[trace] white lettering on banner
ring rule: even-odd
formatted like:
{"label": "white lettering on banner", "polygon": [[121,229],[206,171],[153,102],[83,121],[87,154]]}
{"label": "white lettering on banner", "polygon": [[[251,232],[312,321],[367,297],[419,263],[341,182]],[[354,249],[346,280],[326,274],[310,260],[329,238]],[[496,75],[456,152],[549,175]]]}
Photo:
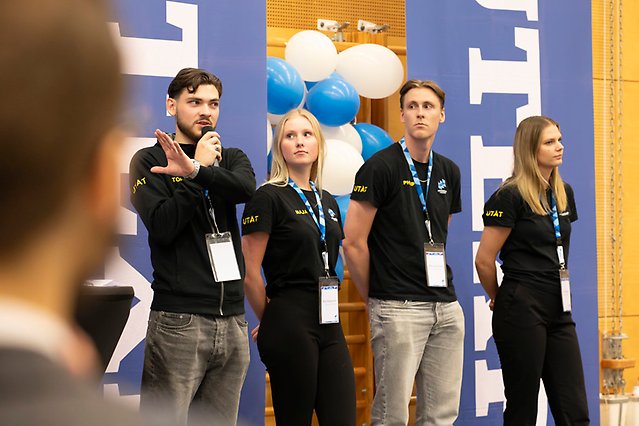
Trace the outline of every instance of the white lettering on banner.
{"label": "white lettering on banner", "polygon": [[[526,52],[526,61],[488,60],[482,59],[481,48],[469,48],[469,104],[481,104],[483,93],[510,94],[527,94],[528,103],[516,109],[516,125],[528,116],[541,114],[541,92],[539,30],[534,29],[514,27],[515,46]],[[485,200],[484,183],[486,179],[505,179],[512,174],[513,164],[513,155],[512,146],[484,146],[480,135],[470,135],[471,163],[471,178],[472,230],[478,232],[483,230],[482,214]],[[475,360],[475,387],[476,417],[484,417],[488,415],[489,405],[493,403],[502,403],[505,409],[505,400],[501,369],[490,370],[486,359]],[[489,302],[485,296],[473,296],[473,313],[474,349],[477,353],[486,351],[492,334],[492,313],[489,308]],[[538,21],[538,2],[534,0],[475,0],[479,4],[488,9],[511,11],[525,11],[528,21]],[[548,406],[545,390],[542,383],[539,391],[537,426],[546,426]],[[472,248],[474,264],[479,242],[473,241]],[[498,284],[503,280],[503,274],[496,261]],[[473,280],[476,285],[481,283],[474,267]]]}
{"label": "white lettering on banner", "polygon": [[[501,269],[501,264],[497,261],[495,262],[497,273],[497,280],[499,286],[503,279],[503,272]],[[472,244],[473,246],[473,264],[474,264],[479,246],[479,242],[474,240]],[[473,280],[474,284],[480,284],[479,277],[477,273],[476,268],[473,268]]]}
{"label": "white lettering on banner", "polygon": [[492,336],[491,322],[492,320],[492,312],[489,307],[489,299],[484,296],[473,296],[474,320],[474,351],[485,351],[489,340]]}
{"label": "white lettering on banner", "polygon": [[[134,154],[140,149],[151,146],[157,141],[153,138],[138,138],[132,137],[127,139],[122,153],[120,159],[120,173],[127,174],[129,173],[129,164]],[[120,205],[118,227],[118,233],[124,235],[137,235],[137,214],[134,212]]]}
{"label": "white lettering on banner", "polygon": [[475,389],[476,411],[476,417],[484,417],[488,415],[489,403],[496,403],[505,401],[504,388],[500,369],[496,369],[492,370],[488,369],[487,360],[475,360]]}
{"label": "white lettering on banner", "polygon": [[537,0],[476,0],[477,3],[488,9],[492,9],[508,11],[526,11],[526,16],[528,21],[538,21],[538,7]]}
{"label": "white lettering on banner", "polygon": [[471,161],[471,173],[472,179],[471,183],[472,221],[472,231],[483,231],[482,213],[485,200],[484,187],[484,179],[500,179],[504,180],[512,174],[513,168],[513,151],[511,146],[484,146],[483,141],[481,136],[473,135],[470,139]]}
{"label": "white lettering on banner", "polygon": [[105,276],[122,285],[129,285],[134,288],[135,296],[140,301],[130,310],[130,315],[119,342],[107,367],[106,373],[113,373],[118,371],[122,360],[145,338],[148,318],[152,297],[152,291],[150,283],[133,267],[121,257],[119,248],[114,248],[107,260],[105,268]]}
{"label": "white lettering on banner", "polygon": [[514,31],[515,35],[515,46],[527,52],[527,59],[523,61],[483,60],[481,54],[481,48],[469,48],[469,88],[471,104],[481,104],[483,93],[518,94],[527,94],[529,103],[516,109],[517,124],[527,117],[541,114],[540,67],[539,34],[538,30],[534,29],[516,27]]}
{"label": "white lettering on banner", "polygon": [[542,380],[540,383],[540,388],[538,396],[538,413],[537,417],[536,426],[547,426],[548,404],[547,395],[545,391],[545,386]]}
{"label": "white lettering on banner", "polygon": [[[485,360],[477,360],[475,363],[475,380],[476,386],[475,390],[476,408],[476,417],[484,417],[488,415],[489,404],[505,401],[504,388],[500,369],[489,370]],[[543,426],[547,425],[547,398],[543,382],[541,382],[538,400],[538,412],[536,426]]]}
{"label": "white lettering on banner", "polygon": [[172,25],[182,29],[182,40],[166,40],[125,37],[121,36],[119,23],[109,23],[114,34],[117,38],[123,54],[124,64],[123,68],[125,74],[165,77],[174,77],[181,68],[198,66],[198,5],[166,1],[166,22]]}

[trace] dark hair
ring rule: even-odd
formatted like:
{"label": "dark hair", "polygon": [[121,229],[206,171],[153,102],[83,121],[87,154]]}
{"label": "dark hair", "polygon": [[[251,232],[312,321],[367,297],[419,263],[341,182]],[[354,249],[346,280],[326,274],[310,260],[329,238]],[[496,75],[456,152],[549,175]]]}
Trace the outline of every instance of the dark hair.
{"label": "dark hair", "polygon": [[190,68],[181,69],[171,82],[168,88],[168,96],[176,100],[185,88],[190,93],[194,93],[200,85],[213,85],[217,89],[220,99],[222,95],[222,82],[218,77],[207,71],[201,69]]}
{"label": "dark hair", "polygon": [[116,125],[122,91],[122,79],[119,55],[112,35],[106,23],[108,16],[104,2],[97,0],[22,0],[0,2],[0,40],[18,42],[5,44],[0,51],[0,78],[3,88],[3,100],[0,104],[0,123],[2,154],[0,158],[0,181],[5,183],[0,194],[0,256],[18,252],[62,211],[71,196],[91,168],[98,150],[105,137]]}
{"label": "dark hair", "polygon": [[413,79],[406,81],[400,90],[400,108],[403,108],[403,102],[405,94],[411,90],[417,88],[426,88],[432,90],[436,94],[440,101],[442,109],[444,108],[445,100],[445,92],[438,84],[431,80],[422,80]]}

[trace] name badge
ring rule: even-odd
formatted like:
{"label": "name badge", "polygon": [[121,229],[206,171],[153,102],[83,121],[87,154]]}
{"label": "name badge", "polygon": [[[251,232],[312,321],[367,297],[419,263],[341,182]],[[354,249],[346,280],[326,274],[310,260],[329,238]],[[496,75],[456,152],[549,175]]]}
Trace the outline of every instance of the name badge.
{"label": "name badge", "polygon": [[560,272],[561,294],[562,303],[563,311],[566,312],[571,312],[571,299],[570,282],[569,273],[567,269],[561,269]]}
{"label": "name badge", "polygon": [[213,274],[216,282],[230,281],[239,280],[241,277],[230,232],[225,232],[218,234],[206,234],[206,242]]}
{"label": "name badge", "polygon": [[444,245],[440,243],[424,243],[424,252],[426,272],[427,284],[428,287],[447,287],[448,282],[447,277],[447,272]]}
{"label": "name badge", "polygon": [[320,324],[330,324],[339,323],[338,293],[339,289],[339,282],[337,277],[319,277],[319,318]]}

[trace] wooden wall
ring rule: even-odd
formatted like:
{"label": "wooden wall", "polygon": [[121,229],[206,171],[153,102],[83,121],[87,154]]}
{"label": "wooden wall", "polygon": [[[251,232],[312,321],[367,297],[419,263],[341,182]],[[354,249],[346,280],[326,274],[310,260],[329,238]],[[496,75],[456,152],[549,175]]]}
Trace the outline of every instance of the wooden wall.
{"label": "wooden wall", "polygon": [[[610,235],[616,214],[609,206],[610,199],[622,196],[622,220],[621,224],[622,236],[621,277],[623,288],[622,306],[623,330],[630,338],[624,342],[624,355],[629,358],[639,359],[639,264],[639,223],[638,219],[639,181],[639,104],[639,55],[637,50],[639,36],[639,2],[623,1],[622,17],[623,43],[618,44],[618,26],[613,22],[613,56],[623,55],[623,63],[620,77],[613,71],[613,94],[618,95],[621,91],[623,103],[620,109],[617,96],[613,100],[613,117],[621,110],[622,119],[610,121],[610,46],[609,31],[604,38],[604,28],[610,30],[610,1],[592,0],[593,81],[594,101],[596,186],[597,196],[597,239],[599,294],[599,317],[600,331],[604,332],[611,327],[610,305],[605,302],[613,297],[610,284],[612,269]],[[610,187],[611,164],[608,160],[611,149],[610,138],[619,138],[619,124],[622,129],[622,152],[615,167],[622,170],[623,180]],[[625,378],[627,382],[626,391],[631,391],[639,377],[639,368],[626,370]]]}

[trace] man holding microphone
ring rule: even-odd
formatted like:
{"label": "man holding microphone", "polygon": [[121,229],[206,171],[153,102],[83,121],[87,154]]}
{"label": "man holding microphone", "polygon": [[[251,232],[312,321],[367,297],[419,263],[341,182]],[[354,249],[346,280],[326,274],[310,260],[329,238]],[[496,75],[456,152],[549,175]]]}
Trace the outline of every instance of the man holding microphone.
{"label": "man holding microphone", "polygon": [[235,206],[248,201],[255,191],[255,176],[247,156],[237,148],[222,148],[219,134],[214,131],[218,119],[222,84],[218,78],[205,70],[187,68],[180,71],[168,87],[167,112],[176,118],[176,131],[171,135],[156,129],[158,143],[135,154],[130,167],[131,200],[148,230],[153,270],[153,298],[146,339],[141,395],[141,410],[147,413],[158,407],[175,414],[177,424],[206,418],[209,423],[219,425],[236,425],[240,394],[249,362],[248,325],[244,318],[244,301],[243,286],[244,266]]}

